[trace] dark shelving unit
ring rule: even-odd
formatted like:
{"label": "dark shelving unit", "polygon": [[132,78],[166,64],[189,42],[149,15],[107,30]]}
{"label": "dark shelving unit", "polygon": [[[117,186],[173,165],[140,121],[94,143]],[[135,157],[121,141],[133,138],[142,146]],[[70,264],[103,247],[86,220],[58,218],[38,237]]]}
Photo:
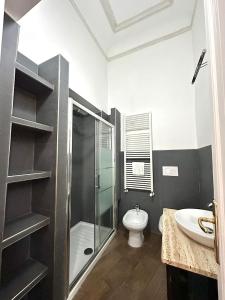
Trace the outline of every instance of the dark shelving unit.
{"label": "dark shelving unit", "polygon": [[28,235],[31,234],[45,226],[49,225],[50,221],[50,219],[49,218],[39,214],[32,214],[25,216],[10,222],[5,226],[4,237],[2,243],[2,247],[3,249],[18,241],[22,239]]}
{"label": "dark shelving unit", "polygon": [[50,126],[36,122],[35,122],[21,118],[13,116],[12,115],[11,120],[12,124],[15,126],[21,126],[31,130],[47,132],[53,132],[53,128],[54,127]]}
{"label": "dark shelving unit", "polygon": [[[58,240],[56,236],[60,223],[57,217],[57,211],[59,203],[66,204],[66,178],[65,174],[66,144],[59,135],[66,136],[67,122],[68,79],[68,64],[64,58],[59,55],[39,65],[35,64],[28,58],[17,52],[17,45],[19,33],[19,25],[5,14],[2,45],[2,57],[0,63],[0,138],[1,142],[0,153],[0,299],[9,300],[55,300],[54,292],[59,295],[55,290],[57,278],[54,273],[56,263],[56,253]],[[57,177],[63,169],[63,179]],[[61,158],[63,165],[59,163]],[[62,150],[64,156],[62,160]]]}
{"label": "dark shelving unit", "polygon": [[14,300],[18,300],[22,298],[47,275],[47,267],[40,263],[34,260],[30,259],[29,260],[25,262],[21,268],[17,272],[15,276],[11,279],[10,283],[5,286],[4,287],[0,292],[0,299],[9,300],[13,299]]}
{"label": "dark shelving unit", "polygon": [[16,69],[16,85],[31,92],[31,93],[35,92],[37,94],[41,94],[44,92],[52,92],[54,89],[54,85],[48,81],[32,71],[29,70],[29,69],[17,62],[16,63],[15,65]]}
{"label": "dark shelving unit", "polygon": [[24,172],[20,174],[8,175],[7,179],[7,183],[13,183],[26,181],[37,180],[46,178],[50,178],[51,176],[51,172],[47,171],[41,171],[34,170],[30,171],[24,171]]}

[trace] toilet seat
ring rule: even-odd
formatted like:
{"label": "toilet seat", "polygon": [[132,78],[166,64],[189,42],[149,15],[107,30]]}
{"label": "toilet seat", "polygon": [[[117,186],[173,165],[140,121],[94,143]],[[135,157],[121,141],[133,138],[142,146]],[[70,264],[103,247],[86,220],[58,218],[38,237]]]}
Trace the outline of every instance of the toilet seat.
{"label": "toilet seat", "polygon": [[123,223],[126,228],[129,228],[135,230],[142,230],[146,227],[148,220],[148,215],[145,211],[141,210],[138,212],[137,213],[135,209],[131,209],[133,210],[128,210],[128,212],[124,215],[123,219]]}

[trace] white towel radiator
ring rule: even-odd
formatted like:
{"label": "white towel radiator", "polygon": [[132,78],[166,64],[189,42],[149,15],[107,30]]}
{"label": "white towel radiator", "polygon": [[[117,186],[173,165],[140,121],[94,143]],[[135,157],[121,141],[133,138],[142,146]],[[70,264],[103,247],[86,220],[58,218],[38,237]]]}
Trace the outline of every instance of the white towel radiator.
{"label": "white towel radiator", "polygon": [[[127,193],[129,189],[144,190],[150,191],[150,197],[154,196],[153,187],[153,172],[152,149],[152,122],[151,113],[145,113],[141,114],[129,115],[124,116],[124,153],[124,188]],[[144,174],[140,176],[133,173],[132,166],[132,162],[144,162]]]}

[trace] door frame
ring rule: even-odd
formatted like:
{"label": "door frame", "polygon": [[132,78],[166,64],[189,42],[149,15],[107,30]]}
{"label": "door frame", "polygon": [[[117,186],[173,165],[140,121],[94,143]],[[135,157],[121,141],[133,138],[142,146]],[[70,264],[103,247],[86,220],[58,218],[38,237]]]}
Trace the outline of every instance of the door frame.
{"label": "door frame", "polygon": [[[100,139],[101,134],[100,133],[102,129],[102,124],[104,124],[112,129],[111,135],[112,163],[112,200],[113,204],[112,208],[113,212],[112,227],[111,234],[110,232],[109,237],[116,228],[116,222],[115,217],[116,213],[115,192],[115,136],[114,125],[112,124],[108,126],[109,125],[107,121],[103,121],[95,118],[95,172],[96,172],[95,176],[96,180],[97,178],[101,178],[101,174],[97,173],[99,172],[99,167],[100,159],[102,151],[102,147],[99,145],[101,144],[99,139]],[[98,252],[102,247],[108,238],[101,240],[100,227],[101,227],[100,222],[100,212],[99,199],[101,192],[102,194],[101,188],[97,187],[99,186],[99,179],[95,183],[96,190],[95,191],[95,217],[96,217],[95,221],[98,228],[98,233],[96,233],[97,231],[97,227],[94,234],[98,234],[99,242],[99,244],[96,248],[96,244],[95,247]]]}
{"label": "door frame", "polygon": [[1,59],[1,50],[2,40],[3,26],[4,16],[5,0],[0,0],[0,61]]}
{"label": "door frame", "polygon": [[219,299],[221,300],[225,299],[225,220],[225,144],[225,20],[224,16],[225,10],[225,4],[224,0],[204,0],[206,21],[207,25],[206,27],[208,40],[209,56],[209,64],[211,76],[211,83],[213,106],[213,164],[214,186],[214,197],[218,204],[218,229],[219,261],[218,287]]}

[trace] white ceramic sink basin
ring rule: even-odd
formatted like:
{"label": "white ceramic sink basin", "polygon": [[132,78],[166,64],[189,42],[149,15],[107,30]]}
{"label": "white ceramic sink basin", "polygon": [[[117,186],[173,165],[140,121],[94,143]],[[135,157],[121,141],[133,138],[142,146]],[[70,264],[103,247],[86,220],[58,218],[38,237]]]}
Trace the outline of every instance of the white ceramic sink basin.
{"label": "white ceramic sink basin", "polygon": [[[183,210],[178,210],[175,214],[176,223],[177,223],[179,228],[186,234],[191,238],[201,244],[212,248],[214,247],[214,239],[215,235],[214,232],[211,234],[203,232],[203,230],[199,227],[198,220],[199,217],[203,217],[212,218],[213,216],[212,212],[210,211],[203,210],[197,209],[181,209]],[[212,228],[214,231],[214,225],[210,223],[202,223],[208,227]]]}

